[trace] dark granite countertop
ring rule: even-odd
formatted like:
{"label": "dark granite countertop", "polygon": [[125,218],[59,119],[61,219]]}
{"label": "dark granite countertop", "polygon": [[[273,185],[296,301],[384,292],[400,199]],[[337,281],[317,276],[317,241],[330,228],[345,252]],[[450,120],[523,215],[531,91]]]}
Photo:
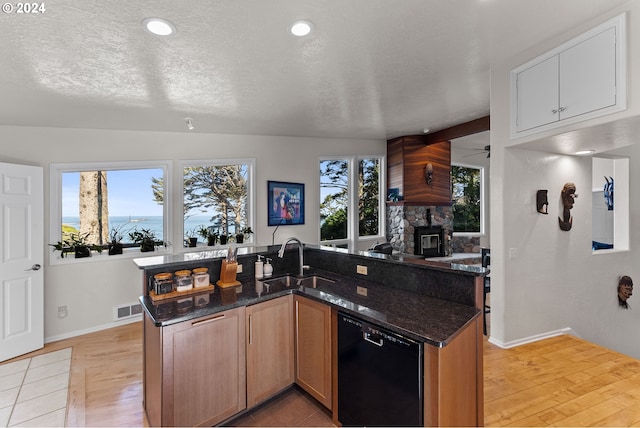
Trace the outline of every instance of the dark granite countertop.
{"label": "dark granite countertop", "polygon": [[[356,256],[364,260],[377,260],[400,265],[409,265],[420,266],[439,271],[478,276],[485,276],[488,270],[478,265],[472,265],[458,262],[455,258],[427,258],[405,254],[388,255],[366,251],[361,251],[351,254],[340,248],[333,248],[309,244],[304,244],[305,249],[314,249],[323,252]],[[174,254],[167,254],[133,259],[134,264],[140,269],[167,268],[184,266],[185,264],[225,258],[227,253],[227,249],[213,249],[204,251],[197,251]],[[250,246],[238,247],[238,257],[240,258],[257,254],[265,254],[271,251],[277,251],[280,246]]]}
{"label": "dark granite countertop", "polygon": [[[331,272],[315,270],[305,276],[317,275],[332,281],[318,280],[314,287],[309,279],[298,284],[294,277],[289,283],[277,276],[269,280],[258,280],[252,277],[238,278],[242,285],[222,289],[217,286],[211,291],[154,302],[149,296],[142,296],[140,300],[144,309],[158,327],[166,326],[211,315],[232,308],[250,305],[289,294],[298,294],[320,301],[349,314],[431,345],[441,347],[445,346],[469,323],[479,316],[481,311],[473,307],[443,300],[367,281],[344,276]],[[366,288],[366,297],[358,293],[358,287]]]}

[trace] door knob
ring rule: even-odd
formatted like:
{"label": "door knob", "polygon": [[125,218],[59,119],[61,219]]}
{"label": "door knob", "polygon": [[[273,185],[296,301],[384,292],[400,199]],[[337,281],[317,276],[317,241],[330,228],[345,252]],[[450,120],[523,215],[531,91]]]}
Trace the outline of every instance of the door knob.
{"label": "door knob", "polygon": [[31,268],[24,270],[27,271],[32,271],[30,270],[36,271],[40,269],[41,267],[41,265],[39,264],[33,264]]}

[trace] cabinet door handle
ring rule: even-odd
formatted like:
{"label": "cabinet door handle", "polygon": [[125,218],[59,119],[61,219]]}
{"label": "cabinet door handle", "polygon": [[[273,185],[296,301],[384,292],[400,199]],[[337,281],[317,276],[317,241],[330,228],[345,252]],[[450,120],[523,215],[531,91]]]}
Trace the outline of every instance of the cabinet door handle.
{"label": "cabinet door handle", "polygon": [[196,326],[205,324],[220,320],[226,317],[225,316],[223,313],[222,315],[208,319],[194,322],[192,322],[192,326],[194,327]]}
{"label": "cabinet door handle", "polygon": [[557,110],[560,112],[562,112],[566,110],[566,107],[561,107]]}
{"label": "cabinet door handle", "polygon": [[559,111],[560,110],[554,109],[552,111],[553,114],[557,114]]}
{"label": "cabinet door handle", "polygon": [[249,315],[249,344],[252,344],[252,315]]}

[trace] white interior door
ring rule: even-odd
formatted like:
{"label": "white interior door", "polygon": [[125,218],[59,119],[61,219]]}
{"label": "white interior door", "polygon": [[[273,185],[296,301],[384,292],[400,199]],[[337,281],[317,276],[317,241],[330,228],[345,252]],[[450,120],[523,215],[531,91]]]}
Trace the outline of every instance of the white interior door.
{"label": "white interior door", "polygon": [[0,163],[0,362],[41,348],[44,342],[43,285],[43,169],[38,167]]}

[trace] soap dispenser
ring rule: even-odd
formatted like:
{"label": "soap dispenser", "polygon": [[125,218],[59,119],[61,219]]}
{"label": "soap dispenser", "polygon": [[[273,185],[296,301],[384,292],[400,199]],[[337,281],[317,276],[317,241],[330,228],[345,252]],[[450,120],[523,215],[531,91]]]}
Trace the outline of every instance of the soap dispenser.
{"label": "soap dispenser", "polygon": [[265,277],[271,277],[273,272],[273,267],[270,263],[272,259],[268,258],[266,258],[266,262],[263,267],[263,272]]}
{"label": "soap dispenser", "polygon": [[261,279],[264,275],[264,271],[263,266],[264,265],[263,260],[262,261],[263,257],[262,255],[257,255],[258,260],[255,263],[255,269],[254,267],[255,273],[255,278]]}

